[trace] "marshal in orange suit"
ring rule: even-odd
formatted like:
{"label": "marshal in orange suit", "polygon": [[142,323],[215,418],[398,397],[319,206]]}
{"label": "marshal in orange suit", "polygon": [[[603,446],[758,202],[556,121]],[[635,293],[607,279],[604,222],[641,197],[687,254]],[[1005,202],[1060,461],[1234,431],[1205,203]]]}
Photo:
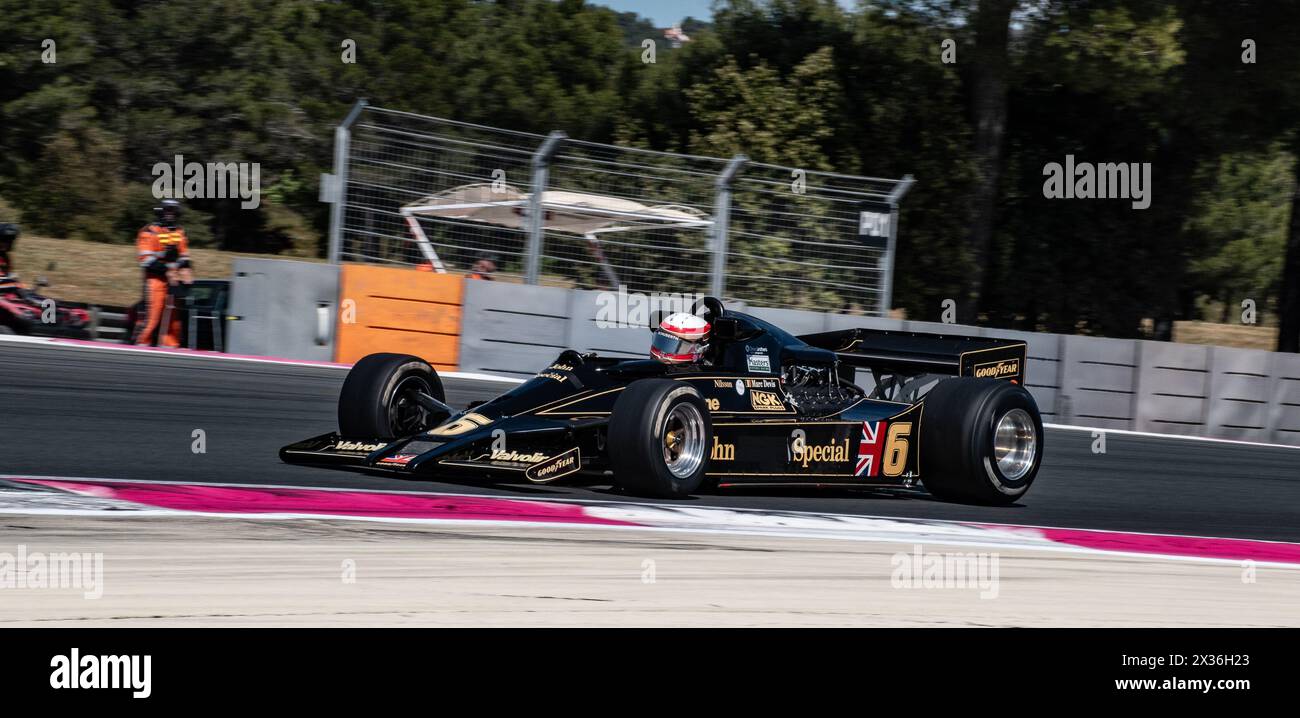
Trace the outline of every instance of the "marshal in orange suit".
{"label": "marshal in orange suit", "polygon": [[192,265],[188,250],[188,243],[184,230],[178,223],[181,210],[179,202],[165,198],[155,210],[156,221],[142,228],[137,235],[138,257],[143,276],[143,305],[137,322],[134,343],[141,345],[180,346],[180,314],[183,298],[193,281]]}

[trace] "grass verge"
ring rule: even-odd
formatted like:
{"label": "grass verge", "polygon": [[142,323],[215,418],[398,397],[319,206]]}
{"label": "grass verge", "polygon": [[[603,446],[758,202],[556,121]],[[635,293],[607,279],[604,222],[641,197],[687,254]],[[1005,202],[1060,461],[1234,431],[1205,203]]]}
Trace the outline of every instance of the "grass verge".
{"label": "grass verge", "polygon": [[[139,300],[141,292],[141,272],[138,266],[134,244],[109,244],[67,239],[59,239],[23,234],[16,243],[12,258],[17,271],[27,286],[34,288],[38,277],[45,277],[51,284],[40,292],[55,299],[113,306],[127,306]],[[197,248],[191,250],[196,278],[229,278],[232,274],[232,261],[237,258],[275,258],[274,255],[243,253]],[[321,260],[291,257],[296,260],[317,261]]]}

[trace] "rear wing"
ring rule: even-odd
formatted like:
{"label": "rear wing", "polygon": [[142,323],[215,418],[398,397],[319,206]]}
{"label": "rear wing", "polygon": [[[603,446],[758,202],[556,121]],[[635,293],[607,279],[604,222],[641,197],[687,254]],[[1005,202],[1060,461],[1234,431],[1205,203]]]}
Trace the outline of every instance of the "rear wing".
{"label": "rear wing", "polygon": [[1004,379],[1023,384],[1027,349],[1025,342],[984,337],[974,337],[901,331],[865,329],[851,329],[800,336],[798,338],[810,345],[835,352],[840,361],[851,366],[869,369],[875,372],[911,376],[930,374]]}

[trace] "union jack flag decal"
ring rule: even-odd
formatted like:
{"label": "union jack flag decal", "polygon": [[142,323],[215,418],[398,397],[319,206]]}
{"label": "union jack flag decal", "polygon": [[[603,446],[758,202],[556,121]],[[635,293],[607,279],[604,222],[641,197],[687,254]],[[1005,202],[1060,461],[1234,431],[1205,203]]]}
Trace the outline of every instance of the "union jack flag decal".
{"label": "union jack flag decal", "polygon": [[882,434],[881,430],[887,422],[883,421],[863,422],[861,435],[856,465],[855,476],[862,477],[872,477],[878,475],[880,462],[883,448],[881,442]]}

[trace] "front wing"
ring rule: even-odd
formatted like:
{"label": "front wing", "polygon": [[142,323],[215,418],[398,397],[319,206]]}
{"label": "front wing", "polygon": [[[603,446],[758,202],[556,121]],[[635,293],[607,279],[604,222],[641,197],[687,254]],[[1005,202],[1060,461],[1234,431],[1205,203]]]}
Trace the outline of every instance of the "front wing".
{"label": "front wing", "polygon": [[547,430],[533,430],[510,434],[499,428],[493,431],[482,428],[465,437],[440,437],[430,432],[395,440],[347,438],[331,432],[281,448],[280,458],[287,463],[373,470],[430,478],[439,477],[490,480],[524,480],[534,483],[548,483],[580,471],[588,465],[579,446],[564,439],[573,433],[558,427]]}

